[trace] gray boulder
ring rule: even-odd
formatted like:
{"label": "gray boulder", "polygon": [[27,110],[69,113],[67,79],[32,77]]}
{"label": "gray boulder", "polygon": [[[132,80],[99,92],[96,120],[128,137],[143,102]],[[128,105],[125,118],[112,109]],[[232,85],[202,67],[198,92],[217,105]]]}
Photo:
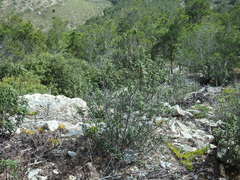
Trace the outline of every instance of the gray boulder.
{"label": "gray boulder", "polygon": [[57,96],[55,96],[47,94],[32,94],[30,95],[24,95],[23,98],[27,100],[29,107],[28,112],[29,110],[29,116],[26,118],[31,119],[41,119],[51,121],[49,120],[66,121],[73,121],[77,122],[82,121],[87,112],[87,103],[81,99],[79,98],[69,98],[61,95]]}
{"label": "gray boulder", "polygon": [[28,113],[24,120],[23,125],[22,123],[21,128],[27,128],[32,129],[40,127],[45,127],[51,131],[55,131],[62,123],[66,129],[77,129],[74,127],[77,123],[82,122],[86,119],[87,115],[88,108],[86,102],[79,98],[69,98],[61,95],[59,96],[55,96],[47,94],[33,94],[29,95],[24,95],[23,97],[28,103]]}

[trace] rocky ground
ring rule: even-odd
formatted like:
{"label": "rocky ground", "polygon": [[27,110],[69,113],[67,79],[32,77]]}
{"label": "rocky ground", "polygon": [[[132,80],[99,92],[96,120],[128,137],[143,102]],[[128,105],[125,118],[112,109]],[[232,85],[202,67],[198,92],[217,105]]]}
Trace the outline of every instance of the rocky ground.
{"label": "rocky ground", "polygon": [[16,11],[22,13],[20,12],[31,11],[35,11],[52,7],[53,6],[63,2],[63,0],[16,0],[3,0],[2,3],[2,8],[5,9],[10,8],[14,8]]}
{"label": "rocky ground", "polygon": [[[229,179],[226,175],[223,167],[217,160],[215,155],[217,151],[212,134],[212,130],[222,123],[211,119],[214,115],[214,98],[221,92],[222,88],[216,87],[205,87],[196,92],[191,93],[186,95],[183,104],[172,106],[167,103],[162,103],[173,112],[171,116],[163,117],[155,117],[156,131],[154,132],[162,137],[159,144],[153,144],[148,152],[141,153],[137,153],[130,149],[126,151],[123,160],[113,165],[113,159],[108,155],[95,149],[94,144],[90,139],[84,136],[84,128],[95,125],[88,122],[88,108],[86,102],[78,98],[71,99],[63,96],[57,96],[36,94],[23,96],[29,101],[29,113],[24,122],[15,135],[9,139],[1,138],[0,151],[0,155],[7,159],[17,160],[21,163],[16,170],[17,174],[17,179],[42,180],[55,179],[67,179],[71,180],[84,179],[96,180],[119,179],[127,180],[128,179],[156,179],[169,180],[173,179],[186,180],[220,180]],[[11,179],[10,171],[6,170],[0,174],[0,179],[8,178]],[[110,170],[112,175],[105,176]]]}

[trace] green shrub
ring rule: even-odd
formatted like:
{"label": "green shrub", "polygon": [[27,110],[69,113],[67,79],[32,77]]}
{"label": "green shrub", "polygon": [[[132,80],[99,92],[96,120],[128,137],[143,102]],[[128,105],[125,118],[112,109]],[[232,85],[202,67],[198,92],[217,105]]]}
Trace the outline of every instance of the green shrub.
{"label": "green shrub", "polygon": [[14,178],[12,179],[16,179],[20,178],[18,176],[18,171],[19,165],[17,161],[8,159],[6,160],[0,160],[0,174],[5,173],[6,173],[6,179],[9,179],[7,178],[10,174],[10,177]]}
{"label": "green shrub", "polygon": [[31,73],[26,73],[24,74],[16,77],[14,76],[4,78],[0,84],[7,85],[9,85],[14,89],[21,95],[36,93],[46,93],[48,92],[48,88],[46,86],[42,85],[39,77],[38,76]]}
{"label": "green shrub", "polygon": [[1,48],[0,55],[3,59],[10,59],[16,62],[16,61],[23,60],[26,55],[34,53],[38,53],[46,50],[46,46],[45,43],[46,39],[44,34],[40,30],[36,28],[28,21],[23,20],[20,16],[15,15],[13,16],[8,17],[1,19],[0,20],[0,44],[4,44],[5,45]]}
{"label": "green shrub", "polygon": [[1,80],[6,77],[14,76],[18,76],[23,74],[27,71],[26,70],[22,65],[13,63],[11,62],[2,62],[4,63],[0,63],[0,80]]}
{"label": "green shrub", "polygon": [[23,61],[23,66],[29,71],[39,76],[42,84],[46,86],[50,89],[52,94],[60,94],[65,95],[69,97],[75,97],[80,96],[82,97],[91,90],[95,83],[95,80],[97,76],[96,68],[92,66],[86,62],[82,60],[69,57],[62,54],[57,54],[53,55],[46,53],[44,53],[38,56],[30,56],[24,63]]}
{"label": "green shrub", "polygon": [[229,27],[225,27],[217,20],[214,22],[210,22],[205,20],[201,23],[192,27],[184,30],[179,37],[179,41],[180,41],[177,52],[177,59],[179,63],[185,67],[188,67],[191,73],[199,73],[199,77],[200,83],[205,84],[210,84],[218,86],[223,84],[227,84],[233,80],[233,70],[237,65],[239,61],[239,57],[235,47],[239,46],[239,37],[240,32],[233,27],[231,31],[227,33],[226,32]]}
{"label": "green shrub", "polygon": [[162,94],[164,99],[163,100],[164,102],[168,102],[173,105],[178,104],[184,103],[184,99],[186,95],[187,94],[198,90],[200,86],[199,83],[195,82],[189,82],[185,74],[182,74],[178,72],[168,76],[167,81],[166,83],[160,86],[161,88],[161,94]]}
{"label": "green shrub", "polygon": [[231,89],[232,90],[225,90],[219,100],[219,104],[218,109],[216,113],[217,115],[216,119],[219,120],[219,119],[223,122],[221,126],[217,129],[216,129],[214,134],[215,134],[216,139],[218,148],[218,157],[224,162],[230,165],[239,167],[240,159],[240,105],[240,89],[236,88],[235,90]]}
{"label": "green shrub", "polygon": [[1,83],[0,88],[0,135],[9,135],[13,133],[15,131],[16,127],[18,127],[22,121],[26,112],[26,103],[23,99],[19,98],[18,94],[11,86],[7,85],[2,85]]}
{"label": "green shrub", "polygon": [[210,5],[209,1],[201,0],[189,0],[191,1],[186,1],[185,9],[185,13],[189,16],[189,21],[192,23],[199,23],[203,17],[209,14],[210,9]]}
{"label": "green shrub", "polygon": [[151,95],[147,95],[134,88],[129,87],[120,90],[114,93],[109,92],[97,94],[96,98],[91,100],[90,109],[91,121],[96,125],[87,129],[85,133],[89,136],[96,142],[97,148],[112,154],[116,158],[121,158],[121,156],[126,149],[131,149],[140,151],[145,149],[151,147],[152,143],[154,144],[156,139],[160,142],[158,136],[154,132],[155,127],[153,122],[154,116],[160,112],[162,108],[160,104],[157,104],[156,98]]}

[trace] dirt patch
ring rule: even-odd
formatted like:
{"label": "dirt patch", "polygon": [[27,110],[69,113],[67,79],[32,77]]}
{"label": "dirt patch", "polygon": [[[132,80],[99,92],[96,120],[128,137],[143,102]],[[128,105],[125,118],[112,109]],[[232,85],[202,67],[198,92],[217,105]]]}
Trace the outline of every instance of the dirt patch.
{"label": "dirt patch", "polygon": [[[8,177],[12,177],[15,172],[17,179],[22,180],[26,179],[30,171],[36,169],[40,169],[41,171],[40,175],[43,177],[47,177],[47,179],[68,179],[72,175],[81,179],[88,179],[94,176],[99,176],[98,170],[103,168],[109,161],[109,156],[96,151],[94,144],[91,140],[85,137],[62,139],[60,137],[60,132],[56,132],[52,133],[46,132],[48,133],[27,134],[21,133],[20,135],[16,135],[10,138],[1,138],[0,149],[0,160],[12,160],[18,162],[18,168],[14,170],[8,167],[4,168],[0,168],[0,177],[4,178]],[[76,153],[76,156],[71,157],[69,152]]]}

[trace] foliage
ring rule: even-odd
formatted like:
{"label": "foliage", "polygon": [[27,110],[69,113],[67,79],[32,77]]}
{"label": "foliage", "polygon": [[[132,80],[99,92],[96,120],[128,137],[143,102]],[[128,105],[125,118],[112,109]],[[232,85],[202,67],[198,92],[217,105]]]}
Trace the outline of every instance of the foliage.
{"label": "foliage", "polygon": [[67,30],[67,22],[65,22],[58,18],[54,18],[52,24],[51,28],[48,31],[48,36],[47,41],[46,43],[48,48],[50,52],[57,53],[62,50],[65,44],[65,41],[64,36]]}
{"label": "foliage", "polygon": [[206,154],[207,154],[207,152],[209,148],[207,147],[190,152],[183,152],[183,151],[172,144],[170,143],[167,144],[169,148],[175,155],[180,161],[187,169],[192,171],[193,169],[194,171],[194,163],[197,159],[197,158],[202,156]]}
{"label": "foliage", "polygon": [[240,144],[239,140],[240,126],[240,91],[239,87],[237,87],[233,90],[232,88],[226,89],[225,89],[223,93],[219,99],[219,103],[218,108],[216,113],[217,115],[216,120],[221,120],[222,122],[221,126],[219,128],[215,130],[215,137],[217,142],[218,150],[218,156],[220,160],[229,165],[239,167],[240,157]]}
{"label": "foliage", "polygon": [[151,50],[151,55],[153,59],[156,59],[156,56],[158,56],[162,57],[169,62],[170,62],[170,70],[172,74],[176,57],[176,53],[179,41],[179,35],[183,28],[186,26],[188,18],[180,9],[179,11],[178,9],[177,14],[169,23],[169,28],[168,28],[166,33],[163,34],[161,38],[159,38],[157,42],[153,47]]}
{"label": "foliage", "polygon": [[0,77],[1,81],[2,79],[7,77],[16,76],[23,75],[27,71],[22,65],[10,62],[5,61],[5,62],[0,63]]}
{"label": "foliage", "polygon": [[233,8],[240,4],[240,1],[238,0],[218,0],[213,2],[215,2],[214,8],[217,9],[215,10],[221,13],[228,12],[232,11],[232,9],[235,9]]}
{"label": "foliage", "polygon": [[[175,16],[174,10],[177,5],[174,1],[154,1],[151,3],[142,0],[140,1],[125,1],[121,2],[115,7],[117,11],[108,10],[103,21],[96,19],[92,21],[89,21],[87,25],[81,26],[69,34],[67,50],[70,53],[79,58],[85,59],[89,62],[102,69],[109,71],[111,75],[104,74],[105,71],[101,71],[104,75],[102,79],[106,79],[105,84],[101,87],[111,87],[116,86],[121,87],[140,79],[151,84],[151,80],[153,79],[157,85],[165,80],[164,74],[168,71],[165,67],[165,63],[163,58],[153,58],[152,50],[162,36],[167,32],[170,25],[169,24],[174,22],[168,19],[169,16]],[[161,12],[156,11],[161,7]],[[125,7],[122,9],[119,7]],[[144,82],[142,86],[145,86]]]}
{"label": "foliage", "polygon": [[7,58],[16,61],[22,60],[24,58],[26,54],[31,54],[35,52],[38,53],[45,50],[45,37],[43,33],[39,30],[34,27],[30,22],[24,20],[17,16],[11,16],[3,20],[0,20],[0,43],[1,47],[0,56],[1,59]]}
{"label": "foliage", "polygon": [[180,104],[184,104],[184,99],[186,95],[187,94],[195,91],[199,89],[200,85],[196,82],[192,82],[188,80],[185,74],[180,72],[174,72],[174,73],[168,76],[165,83],[160,85],[159,88],[160,93],[161,91],[162,97],[163,97],[162,102],[167,102],[171,104],[172,105]]}
{"label": "foliage", "polygon": [[196,104],[198,105],[194,105],[192,108],[199,111],[200,112],[194,113],[194,117],[197,119],[204,118],[208,117],[208,114],[210,111],[211,110],[209,106],[202,104]]}
{"label": "foliage", "polygon": [[[206,84],[210,83],[215,85],[226,84],[231,80],[233,71],[233,67],[236,65],[238,57],[234,54],[234,49],[230,49],[226,47],[229,42],[229,45],[235,41],[229,35],[231,34],[226,34],[223,26],[217,23],[204,22],[198,25],[195,25],[192,30],[188,29],[187,31],[182,33],[181,45],[179,46],[178,53],[178,60],[181,65],[188,67],[191,72],[198,72],[203,75],[203,79],[202,84]],[[228,57],[225,56],[228,54]]]}
{"label": "foliage", "polygon": [[153,117],[161,111],[161,104],[158,104],[156,98],[150,95],[145,95],[135,88],[129,87],[110,94],[107,92],[101,96],[97,95],[95,100],[88,102],[93,102],[90,106],[91,111],[91,122],[95,123],[95,126],[87,128],[86,134],[94,140],[97,144],[97,148],[101,149],[105,152],[111,153],[114,158],[121,158],[123,154],[124,150],[131,149],[140,151],[144,149],[152,147],[152,146],[156,139],[159,143],[160,142],[157,136],[153,134],[154,126]]}
{"label": "foliage", "polygon": [[18,93],[12,87],[8,85],[2,85],[1,83],[0,88],[0,135],[9,135],[14,132],[15,128],[19,126],[23,119],[26,112],[26,102],[22,99],[18,97]]}
{"label": "foliage", "polygon": [[[85,95],[87,91],[99,88],[115,89],[136,83],[140,78],[142,87],[160,84],[167,80],[166,76],[170,68],[172,74],[174,68],[177,65],[183,66],[191,72],[202,74],[204,83],[211,83],[216,85],[229,83],[234,74],[233,70],[239,61],[238,51],[239,43],[239,23],[238,19],[239,9],[239,5],[234,6],[231,11],[220,14],[213,9],[209,9],[209,1],[199,0],[185,1],[185,6],[181,6],[181,2],[176,0],[154,0],[150,1],[138,0],[129,1],[121,0],[116,3],[115,6],[105,10],[105,15],[100,18],[93,18],[84,25],[79,26],[73,30],[69,30],[67,26],[67,22],[58,18],[54,18],[51,28],[45,33],[36,28],[30,23],[16,16],[13,16],[1,21],[0,26],[0,49],[1,59],[5,61],[6,65],[12,68],[1,69],[1,78],[5,77],[16,76],[18,72],[31,71],[41,77],[41,83],[51,88],[54,94],[62,93],[71,97]],[[18,64],[13,66],[9,63],[9,59],[16,61],[23,60],[23,64],[28,64],[27,67]],[[41,68],[42,73],[34,66],[39,64],[37,68]],[[29,58],[31,63],[35,65],[29,65]],[[62,78],[64,74],[68,78]],[[66,67],[62,64],[68,64]],[[53,70],[57,72],[56,75]]]}
{"label": "foliage", "polygon": [[210,2],[206,0],[186,0],[185,3],[185,9],[186,15],[190,16],[189,17],[189,21],[192,23],[197,23],[201,22],[202,18],[208,14],[210,10]]}
{"label": "foliage", "polygon": [[65,57],[64,55],[60,54],[53,55],[48,53],[42,54],[38,56],[34,56],[28,57],[27,61],[23,62],[23,66],[28,70],[40,77],[41,83],[49,88],[53,94],[62,94],[70,97],[83,96],[94,84],[93,82],[97,73],[94,68],[92,68],[89,64],[85,63],[85,61],[69,57]]}
{"label": "foliage", "polygon": [[48,88],[45,86],[41,84],[40,79],[38,76],[34,75],[31,73],[25,73],[25,74],[15,77],[16,76],[6,77],[0,83],[2,85],[8,85],[10,86],[17,91],[19,95],[31,94],[36,93],[46,93],[48,92]]}
{"label": "foliage", "polygon": [[[10,174],[10,178],[11,177],[15,179],[18,179],[19,177],[18,178],[18,173],[19,163],[17,161],[9,159],[5,159],[7,160],[0,160],[0,174],[5,173]],[[7,176],[9,175],[6,175],[6,178],[8,178]]]}

